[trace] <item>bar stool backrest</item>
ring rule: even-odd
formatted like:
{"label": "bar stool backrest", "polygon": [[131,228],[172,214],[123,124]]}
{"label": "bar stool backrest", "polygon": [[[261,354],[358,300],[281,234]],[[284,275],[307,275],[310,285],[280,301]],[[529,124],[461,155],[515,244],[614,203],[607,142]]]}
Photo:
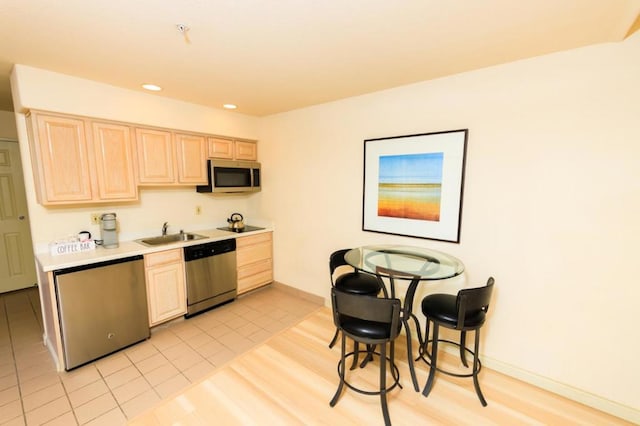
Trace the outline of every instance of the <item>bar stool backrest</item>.
{"label": "bar stool backrest", "polygon": [[[331,293],[334,319],[334,323],[338,328],[343,329],[343,322],[357,320],[363,324],[366,322],[375,322],[378,326],[384,324],[388,333],[385,337],[386,340],[394,340],[399,334],[400,313],[401,303],[399,299],[378,298],[373,296],[367,296],[357,295],[345,292],[337,288],[332,288]],[[366,337],[366,335],[357,337]]]}
{"label": "bar stool backrest", "polygon": [[485,315],[488,311],[489,305],[492,295],[494,283],[494,279],[492,277],[488,279],[486,286],[459,290],[456,302],[458,316],[456,328],[461,330],[466,328],[471,318],[476,326],[478,321],[483,322]]}
{"label": "bar stool backrest", "polygon": [[342,266],[349,266],[351,269],[351,271],[355,271],[355,269],[349,265],[346,261],[344,257],[346,253],[351,249],[348,248],[346,249],[341,249],[334,252],[330,255],[330,259],[329,263],[332,286],[335,286],[334,276],[336,269]]}

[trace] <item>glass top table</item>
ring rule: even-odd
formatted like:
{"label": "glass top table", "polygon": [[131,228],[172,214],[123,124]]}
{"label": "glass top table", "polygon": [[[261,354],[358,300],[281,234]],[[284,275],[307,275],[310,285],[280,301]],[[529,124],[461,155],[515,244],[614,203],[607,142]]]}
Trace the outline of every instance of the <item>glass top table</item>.
{"label": "glass top table", "polygon": [[375,275],[384,285],[383,278],[388,279],[390,286],[390,297],[396,298],[394,280],[410,280],[402,308],[402,322],[406,330],[408,363],[415,391],[419,391],[412,353],[411,330],[408,319],[413,318],[418,334],[418,340],[421,340],[418,320],[412,311],[414,297],[418,284],[423,281],[441,280],[456,277],[464,272],[464,264],[458,259],[445,253],[420,247],[397,245],[372,245],[352,249],[345,254],[345,261],[358,270]]}
{"label": "glass top table", "polygon": [[454,277],[464,272],[464,266],[462,262],[453,256],[437,251],[420,247],[396,245],[374,245],[355,248],[346,253],[345,260],[352,266],[359,270],[370,273],[387,277],[392,276],[397,279],[441,280]]}

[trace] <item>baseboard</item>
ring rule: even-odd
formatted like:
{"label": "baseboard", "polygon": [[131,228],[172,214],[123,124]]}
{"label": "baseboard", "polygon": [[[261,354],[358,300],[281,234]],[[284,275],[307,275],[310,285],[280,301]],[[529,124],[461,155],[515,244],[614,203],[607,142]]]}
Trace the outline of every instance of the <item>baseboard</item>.
{"label": "baseboard", "polygon": [[[521,369],[512,365],[482,355],[481,358],[483,366],[530,384],[537,387],[612,415],[628,421],[634,424],[640,424],[640,411],[635,409],[598,396],[536,374]],[[457,349],[448,347],[443,349],[455,356],[459,355]]]}
{"label": "baseboard", "polygon": [[273,281],[271,285],[276,288],[301,298],[310,302],[316,303],[320,305],[324,305],[325,301],[323,297],[310,293],[304,291],[294,287],[289,286],[285,284],[275,281]]}

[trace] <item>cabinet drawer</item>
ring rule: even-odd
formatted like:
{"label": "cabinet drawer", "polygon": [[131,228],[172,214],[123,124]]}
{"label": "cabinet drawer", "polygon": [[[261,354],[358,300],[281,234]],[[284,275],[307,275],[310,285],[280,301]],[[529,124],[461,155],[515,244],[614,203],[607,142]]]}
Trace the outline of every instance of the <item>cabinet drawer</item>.
{"label": "cabinet drawer", "polygon": [[237,248],[241,248],[255,244],[266,242],[271,242],[271,232],[267,232],[259,234],[245,237],[237,238],[236,243]]}
{"label": "cabinet drawer", "polygon": [[241,293],[256,287],[267,284],[273,281],[272,272],[270,271],[265,271],[260,273],[238,280],[238,292]]}
{"label": "cabinet drawer", "polygon": [[248,247],[244,247],[240,250],[237,250],[237,264],[238,268],[257,262],[273,258],[272,257],[272,249],[271,242],[266,242],[264,243],[256,244]]}
{"label": "cabinet drawer", "polygon": [[237,272],[239,280],[250,277],[250,276],[268,271],[270,274],[272,270],[272,259],[266,260],[250,264],[250,265],[239,268]]}
{"label": "cabinet drawer", "polygon": [[178,262],[182,262],[183,256],[183,249],[173,249],[149,254],[144,255],[144,259],[145,267],[151,267],[159,265]]}

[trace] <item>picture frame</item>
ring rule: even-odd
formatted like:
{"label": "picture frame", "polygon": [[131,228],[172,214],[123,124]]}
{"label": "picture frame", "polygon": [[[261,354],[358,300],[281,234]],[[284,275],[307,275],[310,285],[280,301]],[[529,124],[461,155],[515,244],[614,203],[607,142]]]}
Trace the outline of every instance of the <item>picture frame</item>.
{"label": "picture frame", "polygon": [[468,129],[453,130],[364,140],[363,218],[361,230],[381,233],[459,243],[460,234]]}

